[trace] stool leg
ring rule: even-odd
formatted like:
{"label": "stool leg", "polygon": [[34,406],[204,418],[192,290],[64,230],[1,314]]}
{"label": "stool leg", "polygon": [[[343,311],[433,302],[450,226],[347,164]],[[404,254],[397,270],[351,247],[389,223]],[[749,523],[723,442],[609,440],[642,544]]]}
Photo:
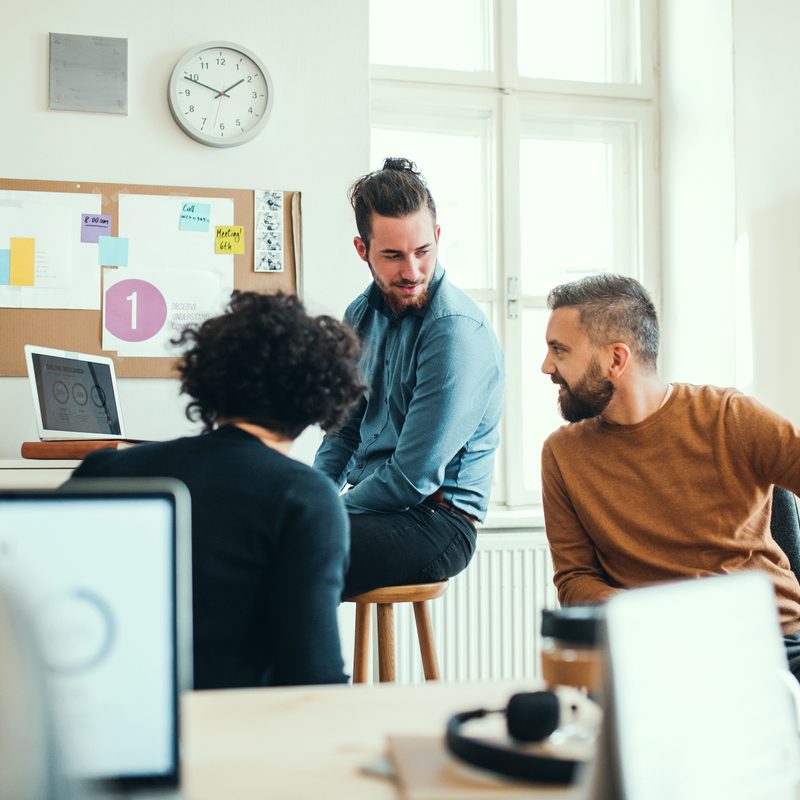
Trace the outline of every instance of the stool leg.
{"label": "stool leg", "polygon": [[393,604],[377,604],[378,624],[379,674],[379,682],[395,682],[395,648]]}
{"label": "stool leg", "polygon": [[429,608],[427,601],[413,602],[418,637],[423,665],[423,669],[426,680],[436,680],[440,678],[438,662]]}
{"label": "stool leg", "polygon": [[370,613],[371,603],[356,603],[355,639],[353,669],[353,684],[360,684],[366,683],[368,668],[370,629]]}

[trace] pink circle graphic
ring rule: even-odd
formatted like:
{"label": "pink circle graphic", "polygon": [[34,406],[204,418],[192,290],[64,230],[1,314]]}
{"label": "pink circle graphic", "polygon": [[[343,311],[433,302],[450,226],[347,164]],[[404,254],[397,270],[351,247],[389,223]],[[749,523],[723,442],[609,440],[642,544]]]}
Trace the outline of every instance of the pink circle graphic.
{"label": "pink circle graphic", "polygon": [[131,342],[140,342],[151,338],[161,330],[167,318],[167,304],[161,292],[151,283],[138,279],[123,279],[108,289],[105,295],[105,324],[108,331],[120,340]]}

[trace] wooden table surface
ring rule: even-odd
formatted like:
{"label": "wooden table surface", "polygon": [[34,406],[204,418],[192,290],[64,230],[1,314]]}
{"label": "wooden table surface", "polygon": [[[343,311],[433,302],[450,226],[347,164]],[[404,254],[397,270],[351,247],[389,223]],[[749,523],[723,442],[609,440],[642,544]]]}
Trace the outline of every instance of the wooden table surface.
{"label": "wooden table surface", "polygon": [[360,767],[386,753],[386,735],[443,736],[448,716],[457,711],[484,706],[503,707],[511,693],[537,688],[516,683],[429,684],[418,686],[375,685],[284,688],[189,693],[183,697],[184,795],[189,800],[279,800],[341,798],[351,800],[387,800],[399,797],[395,784],[387,779],[364,774]]}

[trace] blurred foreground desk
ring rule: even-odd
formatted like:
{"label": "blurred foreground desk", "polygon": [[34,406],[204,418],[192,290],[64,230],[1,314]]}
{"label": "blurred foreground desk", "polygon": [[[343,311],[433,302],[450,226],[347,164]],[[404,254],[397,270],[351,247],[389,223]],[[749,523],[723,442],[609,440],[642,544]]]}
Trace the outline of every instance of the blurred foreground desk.
{"label": "blurred foreground desk", "polygon": [[69,478],[73,470],[79,465],[80,461],[74,460],[48,460],[9,459],[0,461],[0,489],[37,488],[56,488]]}
{"label": "blurred foreground desk", "polygon": [[[301,800],[342,799],[351,800],[393,800],[401,796],[395,784],[387,779],[363,774],[359,768],[386,753],[386,735],[443,737],[447,717],[454,712],[483,706],[502,707],[513,692],[536,688],[518,683],[479,683],[450,685],[432,684],[416,686],[377,685],[266,689],[190,693],[183,698],[184,796],[189,800]],[[560,788],[531,789],[524,794],[534,800],[566,800],[575,796],[575,792]],[[516,790],[509,798],[524,797]]]}

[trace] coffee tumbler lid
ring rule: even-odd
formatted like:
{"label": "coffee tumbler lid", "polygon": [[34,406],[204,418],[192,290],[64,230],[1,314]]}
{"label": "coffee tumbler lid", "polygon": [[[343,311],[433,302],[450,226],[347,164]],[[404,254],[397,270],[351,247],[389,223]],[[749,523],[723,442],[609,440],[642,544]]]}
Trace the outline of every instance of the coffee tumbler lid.
{"label": "coffee tumbler lid", "polygon": [[563,641],[587,645],[597,645],[599,638],[600,622],[603,618],[603,610],[601,606],[573,606],[555,609],[542,609],[542,636]]}

